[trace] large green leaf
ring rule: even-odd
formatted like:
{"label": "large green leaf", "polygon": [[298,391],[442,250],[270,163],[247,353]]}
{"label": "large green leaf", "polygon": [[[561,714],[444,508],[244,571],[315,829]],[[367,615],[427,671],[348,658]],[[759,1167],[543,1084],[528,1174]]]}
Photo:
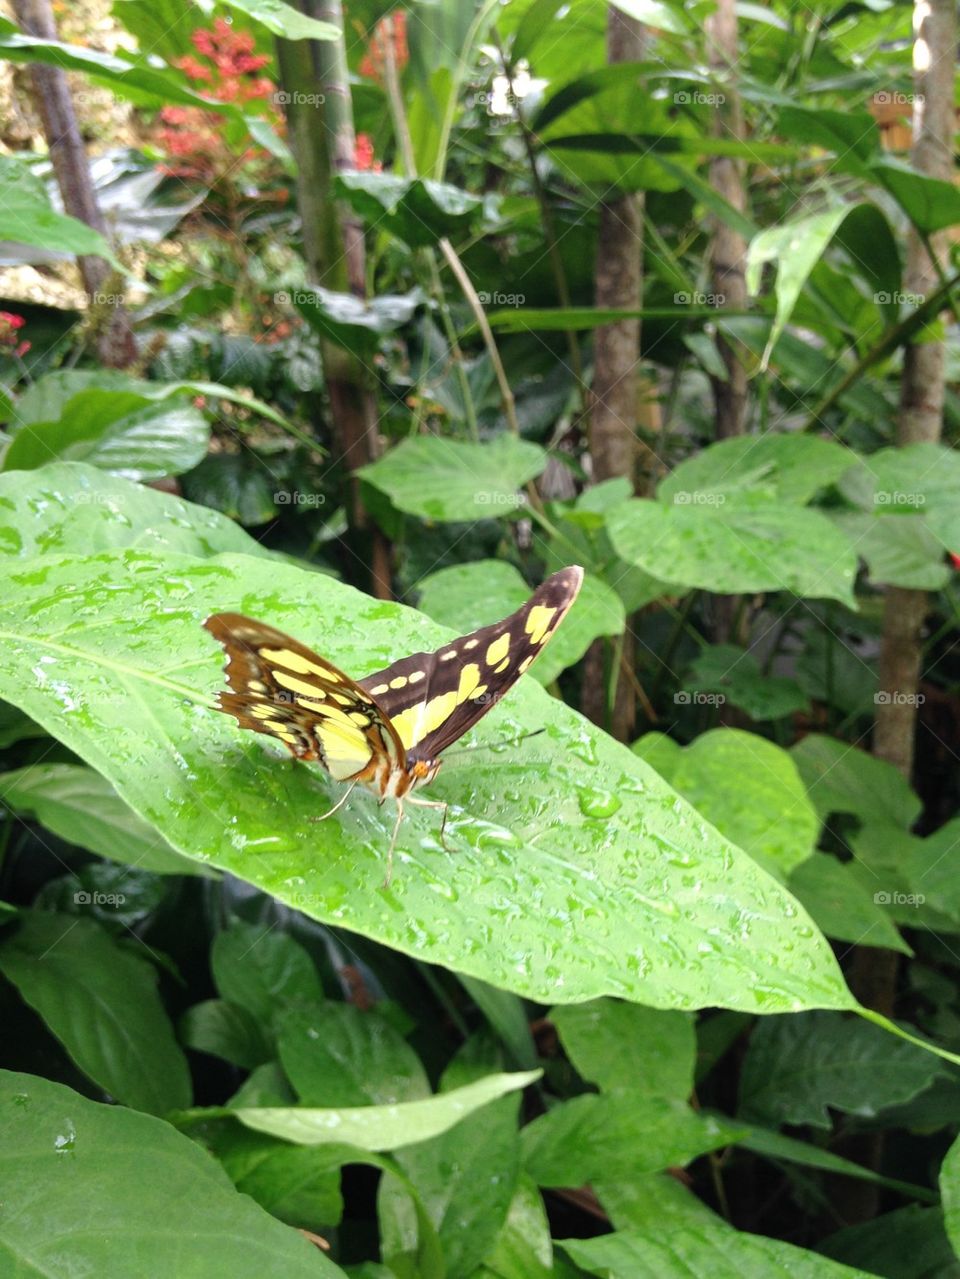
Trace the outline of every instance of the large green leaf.
{"label": "large green leaf", "polygon": [[258,925],[236,921],[216,935],[211,952],[211,966],[217,989],[223,998],[251,1013],[264,1025],[268,1025],[291,1004],[312,1005],[323,1000],[323,989],[315,966],[309,954],[294,938],[270,925]]}
{"label": "large green leaf", "polygon": [[329,1147],[301,1147],[232,1124],[218,1126],[206,1139],[237,1189],[251,1198],[269,1213],[292,1226],[321,1232],[339,1223],[344,1208],[340,1188],[340,1172],[344,1151]]}
{"label": "large green leaf", "polygon": [[696,1041],[693,1023],[688,1014],[650,1008],[608,999],[601,999],[581,1004],[558,1006],[549,1015],[557,1028],[564,1048],[580,1075],[604,1091],[620,1088],[683,1100],[688,1098],[693,1088]]}
{"label": "large green leaf", "polygon": [[[761,736],[733,728],[719,728],[702,734],[684,749],[661,751],[650,762],[699,812],[733,842],[774,873],[784,875],[812,855],[821,826],[790,753]],[[633,748],[644,759],[644,737]]]}
{"label": "large green leaf", "polygon": [[0,1227],[0,1265],[10,1276],[63,1275],[69,1270],[90,1275],[158,1277],[175,1273],[179,1279],[210,1279],[211,1275],[228,1274],[234,1279],[260,1279],[269,1274],[282,1274],[284,1279],[330,1279],[344,1273],[295,1231],[281,1224],[233,1187],[225,1172],[205,1150],[161,1121],[133,1111],[93,1102],[58,1084],[28,1074],[0,1073],[0,1123],[5,1209]]}
{"label": "large green leaf", "polygon": [[24,1000],[36,1009],[82,1071],[115,1098],[138,1109],[161,1114],[189,1104],[191,1088],[187,1065],[156,992],[156,972],[146,956],[122,947],[95,921],[73,916],[26,910],[19,916],[19,927],[0,942],[0,970],[15,984]]}
{"label": "large green leaf", "polygon": [[881,905],[883,893],[872,886],[881,882],[874,877],[873,884],[865,883],[856,865],[840,862],[836,857],[818,852],[794,869],[788,881],[790,890],[804,906],[827,937],[857,945],[883,947],[911,954],[910,949]]}
{"label": "large green leaf", "polygon": [[82,548],[91,554],[114,547],[137,546],[155,551],[172,550],[201,558],[230,550],[268,558],[271,553],[219,512],[192,504],[110,474],[86,463],[52,462],[32,472],[0,475],[0,555],[28,558],[39,553]]}
{"label": "large green leaf", "polygon": [[707,1225],[696,1216],[691,1221],[672,1220],[667,1228],[662,1217],[654,1214],[642,1229],[617,1232],[589,1240],[563,1240],[560,1246],[585,1270],[604,1279],[661,1279],[708,1274],[714,1279],[781,1279],[787,1274],[794,1279],[872,1279],[870,1273],[842,1265],[783,1241],[737,1231],[719,1219]]}
{"label": "large green leaf", "polygon": [[948,582],[951,572],[944,559],[944,545],[933,535],[923,515],[870,514],[845,511],[830,516],[866,564],[872,583],[924,590],[939,590]]}
{"label": "large green leaf", "polygon": [[[511,565],[501,561],[483,560],[441,569],[418,582],[421,609],[436,621],[464,635],[499,620],[524,604],[531,592],[518,571]],[[587,573],[573,607],[532,668],[533,677],[544,686],[552,683],[563,670],[579,661],[598,636],[622,634],[626,624],[624,605],[611,587],[591,573]]]}
{"label": "large green leaf", "polygon": [[489,1075],[456,1089],[430,1097],[392,1104],[324,1109],[305,1107],[235,1108],[230,1112],[250,1128],[302,1145],[345,1144],[370,1152],[393,1150],[428,1140],[446,1132],[474,1112],[506,1094],[525,1087],[540,1077],[539,1071]]}
{"label": "large green leaf", "polygon": [[870,168],[871,173],[897,201],[917,229],[927,235],[960,222],[960,193],[951,182],[919,172],[901,159],[894,156],[886,156],[873,162]]}
{"label": "large green leaf", "polygon": [[278,1048],[281,1064],[302,1105],[329,1108],[337,1107],[384,1106],[421,1099],[430,1095],[428,1080],[419,1058],[395,1028],[376,1011],[363,1012],[350,1004],[328,1001],[313,1009],[291,1008],[279,1022]]}
{"label": "large green leaf", "polygon": [[421,436],[408,439],[357,474],[389,497],[396,508],[431,521],[465,521],[514,515],[523,510],[525,499],[517,490],[544,470],[548,457],[538,445],[505,434],[483,444],[456,441],[436,436]]}
{"label": "large green leaf", "polygon": [[78,71],[105,85],[119,97],[131,99],[135,102],[160,106],[173,103],[215,111],[242,122],[243,117],[236,104],[209,99],[189,88],[183,75],[172,70],[160,69],[95,49],[15,32],[0,35],[0,59],[20,63],[38,62],[65,70]]}
{"label": "large green leaf", "polygon": [[745,499],[725,500],[723,493],[677,493],[671,506],[659,501],[637,499],[617,506],[609,516],[608,527],[612,543],[620,557],[663,579],[719,593],[786,590],[801,596],[832,598],[853,606],[852,588],[856,571],[856,556],[848,541],[823,513],[813,510],[766,502],[758,504]]}
{"label": "large green leaf", "polygon": [[535,727],[547,730],[530,743],[447,767],[432,792],[452,804],[447,851],[439,843],[436,814],[409,813],[400,831],[393,884],[382,887],[383,857],[394,818],[362,790],[321,827],[309,820],[328,809],[335,789],[319,772],[280,760],[275,744],[238,731],[232,721],[209,710],[213,693],[222,687],[222,653],[199,625],[208,612],[231,608],[269,619],[360,676],[404,652],[445,643],[449,634],[409,610],[374,600],[310,572],[241,555],[204,560],[132,550],[87,557],[52,557],[0,567],[0,591],[9,602],[0,633],[0,691],[105,775],[129,805],[157,827],[176,849],[239,875],[313,916],[551,1004],[616,993],[654,1006],[688,1008],[712,1004],[762,1011],[853,1005],[831,954],[797,905],[773,880],[719,836],[633,755],[525,679],[484,719],[476,740],[494,743]]}
{"label": "large green leaf", "polygon": [[206,453],[210,432],[205,416],[184,398],[158,402],[133,391],[89,389],[77,393],[66,404],[59,419],[20,425],[2,459],[3,471],[32,470],[54,461],[82,461],[127,478],[152,480],[181,473],[196,465]]}
{"label": "large green leaf", "polygon": [[812,1012],[796,1016],[765,1019],[755,1027],[741,1077],[741,1107],[746,1118],[773,1124],[803,1124],[830,1129],[829,1107],[850,1114],[871,1117],[887,1107],[909,1100],[927,1088],[944,1069],[936,1057],[911,1043],[901,1041],[860,1018],[846,1018],[826,1012]]}
{"label": "large green leaf", "polygon": [[679,504],[698,500],[693,495],[721,494],[730,500],[747,493],[753,501],[763,499],[781,503],[806,504],[821,489],[835,482],[858,459],[851,451],[834,442],[807,435],[768,434],[742,436],[713,444],[680,463],[658,486],[657,495],[660,500]]}
{"label": "large green leaf", "polygon": [[29,245],[51,251],[72,255],[92,255],[101,257],[112,263],[117,270],[123,270],[103,236],[85,223],[53,209],[47,192],[40,178],[33,173],[25,162],[10,156],[0,156],[0,240]]}
{"label": "large green leaf", "polygon": [[944,1214],[941,1209],[911,1204],[906,1207],[881,1214],[872,1220],[841,1229],[820,1243],[819,1248],[826,1256],[851,1266],[863,1266],[861,1273],[884,1276],[888,1279],[909,1279],[913,1276],[928,1276],[932,1279],[952,1279],[957,1271],[957,1254],[951,1247],[944,1225]]}
{"label": "large green leaf", "polygon": [[843,477],[842,488],[853,501],[876,514],[894,514],[913,517],[921,513],[929,530],[948,551],[957,551],[960,546],[960,502],[956,499],[960,488],[960,454],[954,449],[936,443],[920,443],[901,448],[888,448],[864,458]]}
{"label": "large green leaf", "polygon": [[700,1155],[735,1141],[740,1131],[733,1123],[714,1116],[702,1116],[677,1099],[658,1097],[627,1089],[619,1089],[601,1094],[586,1094],[561,1103],[526,1126],[521,1132],[524,1167],[537,1184],[544,1187],[577,1187],[602,1176],[630,1178],[689,1162]]}
{"label": "large green leaf", "polygon": [[205,869],[196,862],[173,851],[156,829],[145,822],[122,801],[108,781],[93,770],[79,765],[39,763],[0,775],[0,803],[21,816],[34,816],[52,833],[71,843],[116,861],[162,874],[205,874]]}
{"label": "large green leaf", "polygon": [[825,819],[832,813],[850,813],[866,821],[886,820],[900,827],[909,828],[919,816],[922,804],[898,769],[853,745],[825,735],[809,734],[791,749],[791,753],[817,812]]}
{"label": "large green leaf", "polygon": [[776,719],[808,708],[808,699],[795,680],[786,677],[763,675],[757,659],[752,652],[730,645],[710,645],[703,648],[691,664],[689,676],[682,683],[690,693],[719,693],[732,705],[743,710],[755,721]]}

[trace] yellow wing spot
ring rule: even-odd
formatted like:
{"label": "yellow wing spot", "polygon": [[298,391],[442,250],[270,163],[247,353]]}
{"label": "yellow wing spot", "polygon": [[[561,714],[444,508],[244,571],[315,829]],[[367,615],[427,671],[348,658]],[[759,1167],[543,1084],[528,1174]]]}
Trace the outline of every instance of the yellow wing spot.
{"label": "yellow wing spot", "polygon": [[425,672],[421,670],[422,671],[416,671],[410,674],[408,682],[411,684],[417,683],[421,681],[425,678]]}
{"label": "yellow wing spot", "polygon": [[509,651],[510,643],[510,636],[509,632],[504,632],[501,636],[489,645],[486,651],[485,659],[489,666],[496,666],[506,658]]}
{"label": "yellow wing spot", "polygon": [[495,673],[500,674],[507,670],[510,664],[510,658],[506,657],[495,669]]}
{"label": "yellow wing spot", "polygon": [[324,699],[326,695],[322,689],[304,680],[298,679],[283,670],[277,670],[273,673],[277,683],[289,691],[315,699],[320,700]]}
{"label": "yellow wing spot", "polygon": [[520,673],[525,672],[534,659],[535,654],[531,654],[522,660],[519,666]]}
{"label": "yellow wing spot", "polygon": [[471,650],[476,647],[477,647],[480,641],[476,638],[472,638],[465,641],[462,647],[466,650]]}
{"label": "yellow wing spot", "polygon": [[260,719],[270,719],[275,713],[274,709],[268,705],[255,705],[249,709],[249,714],[254,717]]}
{"label": "yellow wing spot", "polygon": [[475,691],[478,687],[480,678],[480,668],[475,662],[464,665],[460,673],[460,678],[456,698],[458,705],[475,695]]}
{"label": "yellow wing spot", "polygon": [[552,620],[557,611],[555,607],[550,607],[542,605],[536,605],[530,610],[525,623],[525,631],[530,637],[530,642],[535,645],[543,642],[546,636]]}
{"label": "yellow wing spot", "polygon": [[456,649],[451,649],[444,652],[440,653],[439,658],[440,661],[448,661],[456,658],[457,654]]}
{"label": "yellow wing spot", "polygon": [[[430,700],[425,705],[417,704],[407,708],[394,718],[392,722],[405,748],[410,749],[415,745],[415,741],[421,740],[444,723],[455,710],[457,705],[457,691],[450,691]],[[413,736],[416,731],[418,737]]]}
{"label": "yellow wing spot", "polygon": [[398,676],[390,681],[389,686],[391,690],[399,690],[405,687],[408,682],[408,678],[405,676]]}
{"label": "yellow wing spot", "polygon": [[263,727],[282,737],[287,732],[287,724],[281,721],[272,720],[264,720]]}
{"label": "yellow wing spot", "polygon": [[256,679],[252,679],[247,682],[247,689],[250,691],[262,694],[267,693],[267,686],[263,681]]}
{"label": "yellow wing spot", "polygon": [[366,727],[370,722],[369,717],[363,712],[354,711],[350,713],[349,718],[356,724],[362,727]]}
{"label": "yellow wing spot", "polygon": [[282,741],[290,745],[295,745],[298,740],[297,735],[287,732],[283,732],[278,734],[278,735]]}
{"label": "yellow wing spot", "polygon": [[487,691],[488,686],[485,684],[477,686],[470,695],[473,699],[481,698]]}
{"label": "yellow wing spot", "polygon": [[260,652],[261,657],[271,663],[285,668],[298,674],[314,674],[334,683],[340,682],[340,675],[330,668],[309,660],[301,655],[287,649],[274,649],[262,648]]}
{"label": "yellow wing spot", "polygon": [[389,685],[385,682],[374,687],[370,691],[373,696],[379,696],[389,691]]}

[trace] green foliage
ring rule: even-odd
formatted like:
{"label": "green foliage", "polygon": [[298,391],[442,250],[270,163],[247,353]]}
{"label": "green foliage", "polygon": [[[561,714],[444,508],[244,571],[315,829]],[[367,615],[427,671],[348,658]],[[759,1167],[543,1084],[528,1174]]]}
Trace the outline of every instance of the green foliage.
{"label": "green foliage", "polygon": [[[608,7],[598,0],[347,4],[344,30],[276,0],[227,0],[217,56],[203,52],[212,19],[203,7],[116,0],[116,53],[29,36],[0,19],[0,58],[69,70],[109,240],[60,212],[45,154],[0,160],[11,262],[99,254],[114,270],[84,313],[13,291],[0,312],[0,998],[7,1028],[3,1080],[5,1196],[0,1252],[17,1274],[351,1274],[363,1279],[572,1279],[576,1276],[950,1275],[959,1264],[960,938],[956,555],[960,550],[955,253],[945,254],[935,295],[909,294],[906,246],[960,225],[960,195],[896,154],[911,76],[909,9],[901,5],[817,11],[738,4],[739,57],[720,75],[705,3],[617,0],[615,9],[645,26],[645,62],[608,63]],[[356,678],[510,615],[551,571],[583,565],[581,595],[533,668],[448,755],[428,793],[449,815],[407,807],[389,887],[381,881],[396,808],[362,786],[345,799],[323,770],[215,711],[225,659],[200,624],[211,611],[236,610],[290,632]],[[641,345],[622,431],[637,466],[605,480],[593,388],[626,319],[639,321]],[[895,446],[906,344],[942,342],[947,380],[943,442]],[[917,757],[908,779],[874,727],[893,703],[891,586],[931,594],[897,746]],[[643,193],[642,306],[598,308],[596,283],[624,270],[609,250],[629,193]],[[718,289],[717,227],[742,235],[751,296],[734,311]],[[733,357],[748,378],[744,434],[719,440],[718,396]],[[128,371],[102,367],[105,334],[117,306],[132,326],[138,358]],[[224,102],[205,97],[194,54],[213,65]],[[726,157],[744,181],[737,200],[710,167]],[[116,148],[115,98],[134,105]]]}

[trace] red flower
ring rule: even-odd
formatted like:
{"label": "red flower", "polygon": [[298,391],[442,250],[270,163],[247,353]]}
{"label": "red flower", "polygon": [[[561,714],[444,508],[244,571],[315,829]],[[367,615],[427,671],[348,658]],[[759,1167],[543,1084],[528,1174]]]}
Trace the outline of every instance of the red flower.
{"label": "red flower", "polygon": [[382,163],[374,161],[374,149],[372,141],[368,135],[364,133],[356,135],[354,151],[354,164],[356,169],[360,170],[378,172],[382,172]]}
{"label": "red flower", "polygon": [[360,74],[382,81],[385,67],[387,50],[392,45],[393,55],[398,71],[404,67],[409,59],[406,28],[406,13],[402,10],[398,10],[380,21],[375,28],[368,47],[368,51],[362,60],[359,67]]}
{"label": "red flower", "polygon": [[11,349],[13,354],[18,357],[25,355],[31,348],[31,343],[27,341],[18,341],[18,331],[26,324],[25,317],[0,310],[0,346]]}
{"label": "red flower", "polygon": [[960,570],[960,554],[954,552],[950,552],[949,555],[954,568]]}

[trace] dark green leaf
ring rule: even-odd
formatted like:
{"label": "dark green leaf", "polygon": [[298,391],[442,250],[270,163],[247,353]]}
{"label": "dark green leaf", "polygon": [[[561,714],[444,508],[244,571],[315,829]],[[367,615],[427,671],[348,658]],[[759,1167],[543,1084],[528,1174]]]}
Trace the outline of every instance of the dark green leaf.
{"label": "dark green leaf", "polygon": [[921,812],[921,802],[911,789],[909,783],[896,768],[856,747],[834,738],[819,734],[809,734],[792,748],[791,753],[817,812],[824,820],[832,813],[850,813],[866,821],[883,818],[904,829],[912,826]]}
{"label": "dark green leaf", "polygon": [[178,1279],[207,1279],[216,1274],[229,1274],[232,1279],[261,1279],[271,1273],[287,1279],[331,1279],[344,1273],[295,1231],[278,1222],[234,1188],[215,1160],[195,1143],[157,1119],[118,1107],[97,1104],[58,1084],[28,1075],[5,1072],[0,1077],[0,1110],[6,1207],[0,1227],[0,1250],[14,1275],[63,1274],[64,1257],[75,1272],[106,1276],[158,1274],[174,1265]]}
{"label": "dark green leaf", "polygon": [[857,874],[857,869],[826,853],[816,853],[792,871],[787,885],[827,937],[857,945],[883,947],[907,954],[912,953],[876,898],[877,892]]}
{"label": "dark green leaf", "polygon": [[348,171],[337,177],[337,191],[373,229],[394,235],[412,248],[431,246],[444,237],[452,239],[467,233],[480,221],[492,219],[496,209],[491,201],[448,184],[420,178],[408,178],[386,173]]}
{"label": "dark green leaf", "polygon": [[730,704],[743,710],[755,721],[776,719],[808,709],[808,699],[794,680],[784,677],[763,675],[753,653],[732,645],[711,645],[702,649],[691,665],[689,675],[683,683],[691,693],[721,693]]}
{"label": "dark green leaf", "polygon": [[250,924],[234,921],[229,928],[218,933],[212,946],[211,965],[217,989],[223,998],[243,1008],[267,1026],[287,1004],[312,1004],[323,999],[323,990],[311,956],[290,935],[271,926]]}
{"label": "dark green leaf", "polygon": [[189,1048],[219,1057],[245,1070],[251,1070],[269,1061],[273,1055],[273,1049],[261,1025],[249,1010],[226,1001],[211,999],[195,1005],[186,1011],[180,1023],[180,1035],[183,1042]]}
{"label": "dark green leaf", "polygon": [[17,931],[0,941],[0,969],[17,987],[23,999],[37,1011],[83,1073],[124,1104],[160,1115],[190,1103],[191,1087],[187,1065],[156,991],[156,972],[145,955],[120,946],[101,926],[89,919],[24,910]]}
{"label": "dark green leaf", "polygon": [[693,1023],[688,1014],[654,1009],[609,999],[601,999],[581,1004],[555,1007],[550,1014],[567,1055],[581,1076],[604,1091],[620,1089],[685,1101],[692,1092],[696,1041]]}

